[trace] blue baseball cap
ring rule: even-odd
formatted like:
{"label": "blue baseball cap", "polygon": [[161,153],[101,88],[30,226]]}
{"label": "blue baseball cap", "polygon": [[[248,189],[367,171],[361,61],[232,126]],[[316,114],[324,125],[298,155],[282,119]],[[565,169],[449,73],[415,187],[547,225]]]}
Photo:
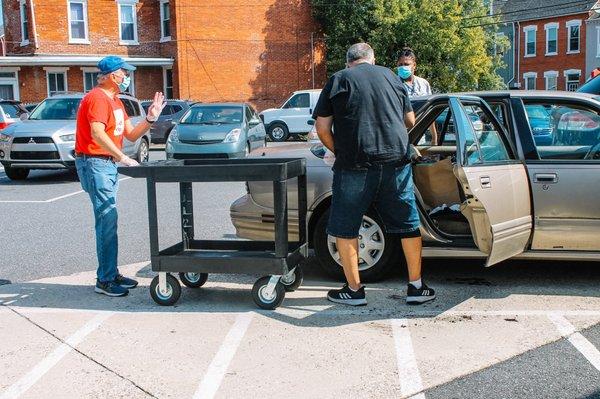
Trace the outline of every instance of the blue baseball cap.
{"label": "blue baseball cap", "polygon": [[105,75],[111,73],[120,69],[124,69],[130,71],[136,70],[137,68],[125,62],[123,58],[116,56],[108,56],[103,58],[98,62],[97,66],[99,69],[101,74]]}

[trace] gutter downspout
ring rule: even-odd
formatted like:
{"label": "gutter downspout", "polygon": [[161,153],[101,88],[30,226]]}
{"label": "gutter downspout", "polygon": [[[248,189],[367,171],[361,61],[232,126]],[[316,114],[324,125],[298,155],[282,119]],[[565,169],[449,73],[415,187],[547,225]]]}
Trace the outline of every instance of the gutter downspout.
{"label": "gutter downspout", "polygon": [[516,39],[515,21],[511,22],[513,37],[512,35],[512,40],[513,42],[511,48],[512,53],[513,57],[512,62],[513,64],[511,69],[512,71],[512,75],[511,79],[507,82],[507,86],[511,87],[510,86],[511,83],[514,82],[515,78],[515,37]]}
{"label": "gutter downspout", "polygon": [[33,28],[33,35],[34,45],[36,49],[39,49],[39,45],[37,32],[35,14],[34,4],[34,0],[30,0],[30,9],[32,22]]}
{"label": "gutter downspout", "polygon": [[516,64],[516,69],[515,78],[516,78],[520,89],[520,78],[519,80],[520,74],[520,31],[521,33],[520,27],[520,23],[518,20],[516,23],[517,27],[516,31],[517,43]]}

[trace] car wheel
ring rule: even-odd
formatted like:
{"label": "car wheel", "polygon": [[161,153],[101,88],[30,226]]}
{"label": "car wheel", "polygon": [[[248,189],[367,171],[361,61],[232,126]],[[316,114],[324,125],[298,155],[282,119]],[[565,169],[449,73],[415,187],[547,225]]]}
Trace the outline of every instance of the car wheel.
{"label": "car wheel", "polygon": [[139,147],[137,152],[136,159],[138,163],[147,162],[149,158],[149,145],[146,139],[144,138],[142,139],[141,139]]}
{"label": "car wheel", "polygon": [[[402,253],[399,240],[385,233],[381,221],[373,213],[369,212],[363,217],[359,238],[359,271],[362,281],[369,282],[381,280],[387,276],[393,268],[404,267],[399,260]],[[314,238],[314,244],[315,254],[320,264],[326,272],[336,279],[345,280],[344,275],[336,245],[336,239],[325,233],[329,217],[329,210],[320,217],[315,227]]]}
{"label": "car wheel", "polygon": [[14,168],[10,166],[6,165],[4,170],[8,178],[12,180],[24,180],[28,177],[30,170],[31,169],[21,168]]}
{"label": "car wheel", "polygon": [[289,131],[286,125],[282,123],[275,123],[270,126],[269,125],[268,134],[271,140],[277,142],[281,142],[286,141],[289,135]]}
{"label": "car wheel", "polygon": [[248,157],[251,151],[251,148],[250,143],[247,143],[245,148],[245,152],[244,156],[247,157]]}

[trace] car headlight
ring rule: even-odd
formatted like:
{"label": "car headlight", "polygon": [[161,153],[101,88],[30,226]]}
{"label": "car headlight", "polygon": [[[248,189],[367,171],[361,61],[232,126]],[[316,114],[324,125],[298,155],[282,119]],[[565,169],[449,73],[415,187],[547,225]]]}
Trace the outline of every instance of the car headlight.
{"label": "car headlight", "polygon": [[61,141],[66,142],[74,142],[75,140],[75,134],[69,134],[65,135],[61,135],[60,137]]}
{"label": "car headlight", "polygon": [[223,141],[224,142],[238,142],[241,134],[241,129],[237,128],[232,130],[227,134],[227,135]]}
{"label": "car headlight", "polygon": [[7,135],[0,133],[0,143],[5,143],[10,141],[12,137],[12,136]]}
{"label": "car headlight", "polygon": [[173,143],[179,142],[178,132],[176,128],[173,128],[170,132],[168,136],[168,142]]}

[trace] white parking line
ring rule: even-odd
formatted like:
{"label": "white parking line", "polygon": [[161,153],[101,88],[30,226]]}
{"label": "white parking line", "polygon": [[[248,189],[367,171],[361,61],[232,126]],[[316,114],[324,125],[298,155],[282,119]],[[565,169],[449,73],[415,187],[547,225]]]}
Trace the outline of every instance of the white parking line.
{"label": "white parking line", "polygon": [[575,327],[563,316],[556,314],[549,314],[548,317],[555,325],[562,336],[568,339],[571,344],[600,372],[600,351],[588,340],[580,333],[576,331]]}
{"label": "white parking line", "polygon": [[69,337],[50,354],[36,365],[33,369],[14,384],[9,387],[0,397],[0,399],[11,399],[16,398],[23,394],[30,388],[64,357],[71,352],[72,348],[80,344],[86,336],[95,330],[108,318],[113,314],[111,313],[103,313],[97,315],[91,320]]}
{"label": "white parking line", "polygon": [[[0,203],[50,203],[73,196],[80,194],[84,192],[83,190],[80,190],[75,192],[61,196],[53,198],[46,200],[29,200],[31,201],[23,200],[24,201],[18,200],[0,200]],[[131,177],[125,177],[120,179],[119,178],[119,182],[133,178]]]}
{"label": "white parking line", "polygon": [[231,328],[220,348],[211,363],[193,398],[196,399],[212,399],[215,395],[219,388],[229,365],[235,354],[250,324],[253,317],[253,313],[249,312],[240,314]]}
{"label": "white parking line", "polygon": [[418,368],[409,329],[409,323],[407,319],[392,319],[391,322],[396,350],[398,373],[400,382],[402,397],[410,397],[416,399],[425,399],[425,395],[417,393],[423,390],[423,386],[420,374]]}

